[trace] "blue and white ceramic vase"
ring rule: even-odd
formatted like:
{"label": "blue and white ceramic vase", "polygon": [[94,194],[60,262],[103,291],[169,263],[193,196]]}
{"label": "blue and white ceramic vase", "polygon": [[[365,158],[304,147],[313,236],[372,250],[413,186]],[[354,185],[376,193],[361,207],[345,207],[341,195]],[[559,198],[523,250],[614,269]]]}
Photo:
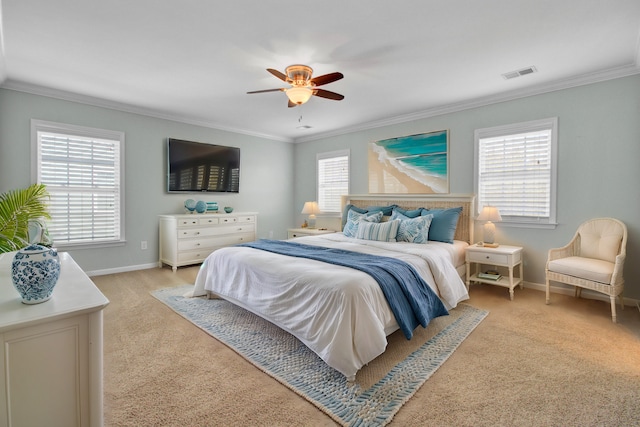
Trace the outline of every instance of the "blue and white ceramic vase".
{"label": "blue and white ceramic vase", "polygon": [[44,302],[50,299],[54,288],[59,278],[60,272],[60,263],[57,250],[36,244],[32,244],[18,251],[15,255],[12,264],[11,274],[14,287],[22,297],[22,302],[26,304],[36,304]]}

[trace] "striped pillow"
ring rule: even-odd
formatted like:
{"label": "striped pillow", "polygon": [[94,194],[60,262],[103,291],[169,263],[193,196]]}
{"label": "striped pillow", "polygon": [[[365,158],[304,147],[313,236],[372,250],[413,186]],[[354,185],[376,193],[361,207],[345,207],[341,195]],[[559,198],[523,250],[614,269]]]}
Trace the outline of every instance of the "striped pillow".
{"label": "striped pillow", "polygon": [[370,222],[379,223],[382,218],[383,214],[382,212],[377,212],[372,214],[366,213],[359,213],[351,209],[348,213],[348,218],[347,222],[344,227],[343,232],[346,237],[356,237],[358,227],[361,222]]}
{"label": "striped pillow", "polygon": [[382,223],[359,222],[357,230],[355,238],[359,239],[389,242],[395,242],[400,220],[393,220]]}

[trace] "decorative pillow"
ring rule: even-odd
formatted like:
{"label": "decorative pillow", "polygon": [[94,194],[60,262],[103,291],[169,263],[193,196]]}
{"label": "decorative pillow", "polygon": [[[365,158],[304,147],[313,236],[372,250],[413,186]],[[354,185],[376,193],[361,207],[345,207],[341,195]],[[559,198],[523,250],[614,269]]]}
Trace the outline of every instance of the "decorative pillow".
{"label": "decorative pillow", "polygon": [[420,208],[413,210],[405,210],[401,208],[396,207],[393,211],[401,214],[409,218],[415,218],[420,216],[425,209],[424,208]]}
{"label": "decorative pillow", "polygon": [[394,211],[392,216],[392,220],[400,220],[400,224],[398,230],[396,240],[400,242],[401,241],[416,243],[428,243],[429,228],[433,218],[433,215],[429,215],[419,216],[415,218],[411,218]]}
{"label": "decorative pillow", "polygon": [[363,214],[368,212],[367,209],[359,208],[351,204],[347,204],[344,209],[342,216],[342,228],[344,228],[347,222],[348,218],[348,213],[351,211],[356,211],[354,212]]}
{"label": "decorative pillow", "polygon": [[371,213],[381,211],[383,212],[383,216],[390,216],[392,213],[393,209],[397,207],[397,205],[390,205],[388,206],[369,206],[366,208],[367,212]]}
{"label": "decorative pillow", "polygon": [[351,204],[347,204],[344,209],[342,217],[342,227],[346,226],[348,211],[353,210],[359,213],[375,213],[381,211],[383,214],[383,216],[391,216],[393,209],[398,205],[380,206],[370,206],[366,208],[361,208],[354,206]]}
{"label": "decorative pillow", "polygon": [[401,221],[397,219],[382,223],[374,223],[362,221],[359,224],[357,229],[356,238],[368,240],[388,242],[396,242],[396,235]]}
{"label": "decorative pillow", "polygon": [[347,217],[347,221],[344,227],[343,232],[346,237],[356,237],[358,227],[361,222],[366,222],[379,223],[383,215],[381,211],[371,214],[365,213],[359,213],[354,210],[349,210]]}
{"label": "decorative pillow", "polygon": [[434,215],[429,229],[428,241],[438,241],[448,243],[453,243],[455,232],[462,207],[458,207],[456,208],[423,210],[422,215]]}

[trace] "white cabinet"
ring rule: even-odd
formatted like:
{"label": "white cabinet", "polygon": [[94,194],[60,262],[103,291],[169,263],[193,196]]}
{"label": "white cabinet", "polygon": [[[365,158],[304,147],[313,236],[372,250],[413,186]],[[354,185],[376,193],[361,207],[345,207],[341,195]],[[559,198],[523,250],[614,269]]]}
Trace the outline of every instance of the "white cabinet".
{"label": "white cabinet", "polygon": [[[523,248],[518,246],[513,246],[501,245],[496,248],[473,245],[466,248],[466,285],[468,290],[471,282],[476,282],[495,285],[509,288],[510,298],[512,301],[514,297],[514,288],[519,284],[523,289]],[[497,279],[486,279],[478,276],[481,265],[488,265],[508,267],[508,277],[500,277]],[[471,275],[471,264],[476,263],[476,270],[475,274]],[[514,268],[519,265],[519,277],[514,277]]]}
{"label": "white cabinet", "polygon": [[202,263],[211,252],[219,248],[256,240],[257,218],[257,213],[250,212],[246,213],[218,214],[209,214],[161,215],[159,219],[159,265],[167,264],[171,266],[174,272],[180,266]]}
{"label": "white cabinet", "polygon": [[103,426],[103,309],[109,302],[88,277],[67,253],[60,253],[61,273],[50,300],[36,305],[22,304],[20,296],[11,283],[10,270],[14,252],[0,255],[0,427],[19,426]]}

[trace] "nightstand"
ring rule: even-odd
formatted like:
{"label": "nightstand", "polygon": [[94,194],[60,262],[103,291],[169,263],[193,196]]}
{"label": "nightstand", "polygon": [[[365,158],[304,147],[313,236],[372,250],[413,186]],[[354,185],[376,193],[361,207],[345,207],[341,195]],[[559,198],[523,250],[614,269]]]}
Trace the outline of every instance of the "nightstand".
{"label": "nightstand", "polygon": [[[523,289],[523,261],[522,256],[523,248],[516,246],[501,245],[495,248],[485,247],[474,245],[470,245],[466,251],[466,281],[467,291],[471,282],[476,282],[506,287],[509,289],[510,299],[513,300],[514,296],[514,288],[519,284]],[[501,277],[496,280],[478,277],[481,265],[487,265],[507,267],[509,271],[508,277]],[[519,277],[514,277],[514,268],[519,265]],[[471,275],[471,262],[476,264],[475,274]]]}
{"label": "nightstand", "polygon": [[304,236],[309,236],[327,234],[335,233],[335,230],[321,229],[299,228],[292,228],[288,230],[288,239]]}

